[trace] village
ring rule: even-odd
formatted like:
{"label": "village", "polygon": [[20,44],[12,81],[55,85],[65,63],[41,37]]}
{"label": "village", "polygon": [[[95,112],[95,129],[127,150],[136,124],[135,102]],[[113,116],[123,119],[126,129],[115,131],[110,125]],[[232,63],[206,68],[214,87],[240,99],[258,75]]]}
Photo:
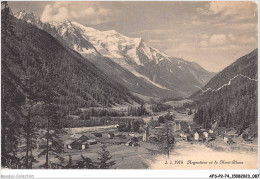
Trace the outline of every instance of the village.
{"label": "village", "polygon": [[[197,124],[193,123],[193,114],[192,110],[188,108],[180,110],[176,110],[173,105],[173,109],[169,110],[148,116],[141,117],[142,122],[138,121],[139,126],[133,125],[136,123],[121,123],[105,126],[99,126],[76,128],[67,128],[60,136],[64,146],[64,151],[62,155],[65,159],[65,162],[69,160],[70,155],[75,163],[81,159],[81,155],[85,155],[93,161],[95,161],[97,157],[97,153],[104,144],[116,162],[115,168],[150,168],[147,164],[148,162],[158,155],[162,155],[158,148],[160,144],[160,137],[163,135],[164,131],[165,116],[170,116],[168,123],[171,127],[175,143],[180,143],[185,142],[191,146],[196,143],[218,150],[225,150],[229,151],[238,149],[241,150],[241,144],[244,149],[248,151],[256,151],[258,146],[251,143],[255,142],[250,139],[243,140],[234,130],[223,127],[213,127],[210,129],[205,129]],[[43,139],[38,142],[36,153],[37,153],[46,148],[47,142]],[[41,162],[41,157],[37,159]],[[49,147],[53,144],[49,143]]]}

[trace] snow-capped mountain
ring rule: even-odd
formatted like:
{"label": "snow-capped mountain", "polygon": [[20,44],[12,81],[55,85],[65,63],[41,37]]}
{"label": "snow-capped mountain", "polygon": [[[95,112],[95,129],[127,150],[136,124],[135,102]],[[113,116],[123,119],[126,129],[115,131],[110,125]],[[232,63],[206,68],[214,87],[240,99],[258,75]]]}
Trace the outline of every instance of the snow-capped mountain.
{"label": "snow-capped mountain", "polygon": [[27,13],[24,11],[20,11],[13,16],[32,24],[49,33],[65,45],[76,51],[88,59],[107,74],[109,77],[113,78],[134,92],[145,95],[150,95],[167,97],[172,96],[184,97],[193,93],[198,89],[194,86],[202,87],[212,78],[214,74],[207,71],[194,62],[188,62],[183,60],[183,59],[171,57],[150,46],[141,38],[130,38],[119,33],[113,30],[106,31],[102,31],[74,22],[67,21],[63,22],[57,22],[45,23],[41,22],[40,18],[31,13]]}

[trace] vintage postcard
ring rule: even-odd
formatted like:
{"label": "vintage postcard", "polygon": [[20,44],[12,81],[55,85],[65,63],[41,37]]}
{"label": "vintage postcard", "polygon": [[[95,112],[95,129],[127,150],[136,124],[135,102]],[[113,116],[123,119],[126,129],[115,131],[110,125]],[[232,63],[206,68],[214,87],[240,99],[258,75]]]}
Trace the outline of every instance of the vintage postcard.
{"label": "vintage postcard", "polygon": [[13,169],[193,169],[258,169],[258,15],[258,3],[254,1],[164,1],[146,1],[142,2],[116,1],[1,1],[1,158],[1,171]]}

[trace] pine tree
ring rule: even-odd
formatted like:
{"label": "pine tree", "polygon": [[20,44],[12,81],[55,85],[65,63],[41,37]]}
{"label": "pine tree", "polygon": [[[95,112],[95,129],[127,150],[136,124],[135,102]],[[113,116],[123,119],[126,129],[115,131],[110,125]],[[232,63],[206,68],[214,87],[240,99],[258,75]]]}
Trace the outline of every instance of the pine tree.
{"label": "pine tree", "polygon": [[38,128],[36,124],[35,118],[37,113],[35,112],[39,109],[33,109],[33,105],[31,100],[27,99],[26,102],[24,111],[26,111],[25,118],[24,116],[25,119],[22,125],[23,131],[22,136],[24,140],[25,138],[25,147],[22,151],[24,150],[26,154],[22,159],[21,158],[23,164],[26,169],[32,168],[33,163],[37,163],[38,162],[32,154],[32,152],[35,148],[36,150],[36,142],[38,135]]}
{"label": "pine tree", "polygon": [[73,167],[72,157],[73,156],[69,155],[69,159],[68,164],[63,168],[68,169],[72,169]]}
{"label": "pine tree", "polygon": [[98,166],[98,168],[102,169],[106,169],[110,168],[116,164],[116,162],[114,161],[110,161],[112,158],[112,156],[110,156],[109,151],[106,150],[106,146],[104,145],[103,144],[101,152],[98,153],[99,156],[98,161],[100,162],[97,162]]}
{"label": "pine tree", "polygon": [[[57,135],[59,131],[57,126],[58,126],[57,120],[56,122],[55,123],[55,118],[57,119],[58,115],[57,114],[58,109],[57,105],[52,104],[48,104],[45,109],[47,112],[47,118],[46,133],[43,137],[42,135],[42,139],[45,139],[46,143],[46,148],[38,155],[39,157],[44,156],[45,156],[45,164],[40,167],[42,167],[47,169],[50,168],[62,168],[63,166],[61,165],[64,160],[64,158],[60,155],[63,151],[63,143],[59,136]],[[52,157],[59,160],[61,162],[59,163],[58,163],[54,161],[50,161],[50,157]]]}
{"label": "pine tree", "polygon": [[[46,120],[46,133],[42,138],[46,140],[46,149],[45,149],[38,155],[39,157],[44,156],[45,156],[45,163],[41,167],[48,169],[49,168],[62,168],[63,166],[61,165],[63,160],[65,159],[59,155],[63,152],[63,145],[62,141],[58,135],[59,131],[59,121],[55,119],[59,119],[59,113],[60,107],[56,104],[54,103],[57,102],[58,97],[56,93],[54,93],[53,89],[58,86],[57,83],[58,79],[58,75],[54,73],[52,69],[47,69],[43,68],[42,77],[39,85],[41,90],[39,93],[40,98],[44,104],[44,113],[43,115]],[[50,161],[50,155],[61,162],[59,163],[53,161]],[[44,70],[46,70],[45,74]]]}
{"label": "pine tree", "polygon": [[172,127],[170,123],[169,124],[169,119],[168,121],[166,117],[166,120],[164,124],[163,131],[164,131],[163,135],[160,136],[158,145],[159,149],[162,153],[167,155],[168,159],[169,158],[171,150],[173,149],[175,141],[174,139]]}
{"label": "pine tree", "polygon": [[82,155],[81,154],[82,161],[79,161],[77,164],[77,168],[82,169],[93,169],[97,168],[94,164],[90,158],[86,157],[85,157]]}
{"label": "pine tree", "polygon": [[[39,88],[40,86],[37,79],[38,78],[38,74],[33,72],[32,68],[28,68],[28,61],[24,60],[23,66],[24,64],[26,69],[25,73],[26,75],[22,82],[26,85],[26,98],[24,106],[23,104],[24,121],[22,126],[23,128],[23,133],[22,135],[25,140],[25,153],[26,153],[25,157],[22,158],[24,165],[26,169],[32,168],[33,163],[37,163],[38,162],[32,154],[32,150],[36,149],[36,142],[38,135],[38,128],[41,126],[37,126],[37,124],[36,119],[41,117],[40,111],[41,111],[40,107],[41,106],[37,105],[37,102],[41,101],[41,96],[37,95],[40,94],[41,89]],[[30,156],[29,154],[30,151]]]}

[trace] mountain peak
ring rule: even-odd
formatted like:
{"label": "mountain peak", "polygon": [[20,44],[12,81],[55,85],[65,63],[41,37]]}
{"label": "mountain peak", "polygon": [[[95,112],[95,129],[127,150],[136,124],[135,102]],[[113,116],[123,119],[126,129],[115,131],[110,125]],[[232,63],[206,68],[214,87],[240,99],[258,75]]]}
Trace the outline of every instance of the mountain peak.
{"label": "mountain peak", "polygon": [[[109,30],[103,31],[92,28],[73,21],[70,21],[43,23],[39,20],[37,22],[31,19],[38,19],[32,14],[28,14],[23,11],[17,15],[18,18],[30,22],[37,27],[46,31],[66,45],[89,59],[94,58],[93,63],[98,66],[104,71],[108,70],[106,67],[111,65],[109,60],[104,61],[98,60],[101,56],[109,58],[112,61],[125,71],[129,72],[138,79],[139,86],[141,81],[143,82],[142,87],[148,85],[150,90],[151,87],[154,89],[154,94],[158,95],[170,95],[186,96],[198,89],[194,87],[194,85],[202,87],[212,76],[205,70],[197,67],[179,58],[172,58],[157,49],[152,47],[140,38],[134,38],[126,36],[114,30]],[[131,84],[127,81],[131,78],[127,76],[120,81],[124,81],[124,85],[129,86],[129,84],[135,91],[137,82],[135,79]],[[112,74],[109,73],[106,75],[110,76]],[[108,63],[105,66],[104,63]],[[113,77],[120,74],[116,74]]]}
{"label": "mountain peak", "polygon": [[19,19],[23,19],[27,17],[27,18],[31,17],[29,18],[39,19],[39,17],[35,15],[35,14],[31,12],[29,13],[23,10],[21,10],[14,14],[15,17]]}
{"label": "mountain peak", "polygon": [[35,14],[31,12],[32,13],[29,13],[23,10],[21,10],[14,14],[14,18],[15,16],[18,20],[19,19],[26,21],[27,23],[38,24],[42,23],[39,17],[35,15]]}

